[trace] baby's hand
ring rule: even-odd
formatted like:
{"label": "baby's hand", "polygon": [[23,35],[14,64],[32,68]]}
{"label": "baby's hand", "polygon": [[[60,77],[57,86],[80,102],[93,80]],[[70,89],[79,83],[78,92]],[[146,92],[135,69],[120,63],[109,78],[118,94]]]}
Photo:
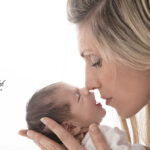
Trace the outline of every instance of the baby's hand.
{"label": "baby's hand", "polygon": [[73,129],[72,129],[70,133],[77,139],[79,143],[81,143],[85,135],[88,131],[88,128],[85,128],[77,127]]}

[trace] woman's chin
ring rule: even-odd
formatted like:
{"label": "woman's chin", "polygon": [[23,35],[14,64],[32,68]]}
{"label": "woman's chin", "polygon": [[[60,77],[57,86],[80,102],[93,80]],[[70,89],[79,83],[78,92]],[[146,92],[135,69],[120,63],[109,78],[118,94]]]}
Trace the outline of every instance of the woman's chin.
{"label": "woman's chin", "polygon": [[132,114],[128,112],[124,112],[120,111],[122,112],[117,111],[118,115],[122,118],[120,119],[127,119],[131,117],[132,115]]}

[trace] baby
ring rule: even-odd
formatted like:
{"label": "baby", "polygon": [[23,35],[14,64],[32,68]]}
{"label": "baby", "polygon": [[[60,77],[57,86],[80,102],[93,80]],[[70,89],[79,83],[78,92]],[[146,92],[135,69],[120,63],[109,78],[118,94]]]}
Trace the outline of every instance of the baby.
{"label": "baby", "polygon": [[[27,110],[26,119],[29,129],[37,131],[54,140],[59,143],[61,142],[57,136],[48,129],[40,120],[43,117],[49,117],[53,119],[60,124],[67,130],[72,134],[72,130],[78,127],[84,129],[88,128],[91,123],[99,124],[102,120],[106,113],[101,104],[96,104],[96,99],[95,101],[94,93],[90,92],[86,95],[84,89],[79,89],[65,83],[59,82],[50,85],[44,88],[35,93],[30,100],[27,105]],[[138,144],[132,145],[127,141],[126,136],[124,132],[117,128],[113,128],[106,126],[99,125],[100,128],[105,137],[106,140],[112,150],[145,150],[142,146]],[[81,144],[88,150],[96,150],[96,149],[91,140],[88,131],[81,142]]]}

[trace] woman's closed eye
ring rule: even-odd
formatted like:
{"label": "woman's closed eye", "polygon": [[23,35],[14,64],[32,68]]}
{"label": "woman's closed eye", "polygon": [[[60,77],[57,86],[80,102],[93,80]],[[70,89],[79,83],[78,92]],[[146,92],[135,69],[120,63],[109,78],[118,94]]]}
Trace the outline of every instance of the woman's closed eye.
{"label": "woman's closed eye", "polygon": [[92,64],[92,67],[97,67],[95,68],[100,67],[102,66],[102,65],[99,57],[94,55],[90,55],[90,60]]}

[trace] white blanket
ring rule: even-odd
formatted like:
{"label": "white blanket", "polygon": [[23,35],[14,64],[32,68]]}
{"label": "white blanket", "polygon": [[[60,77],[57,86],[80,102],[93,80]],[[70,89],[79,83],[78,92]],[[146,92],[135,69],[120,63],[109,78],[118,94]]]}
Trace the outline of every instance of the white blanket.
{"label": "white blanket", "polygon": [[[101,126],[103,125],[99,126],[108,144],[112,150],[145,150],[145,149],[142,145],[138,144],[131,145],[127,140],[126,137],[125,132],[122,131],[118,128],[117,127],[113,128],[106,126]],[[96,150],[96,149],[89,135],[89,133],[87,133],[82,141],[82,145],[88,150]]]}

